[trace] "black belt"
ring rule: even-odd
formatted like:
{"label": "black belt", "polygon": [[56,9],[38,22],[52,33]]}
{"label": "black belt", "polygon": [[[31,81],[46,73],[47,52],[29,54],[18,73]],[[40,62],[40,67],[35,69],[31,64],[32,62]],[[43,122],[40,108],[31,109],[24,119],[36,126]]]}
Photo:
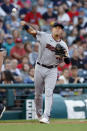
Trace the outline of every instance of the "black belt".
{"label": "black belt", "polygon": [[49,69],[54,68],[58,67],[56,66],[58,65],[52,65],[48,66],[40,63],[38,61],[37,64],[43,67],[45,67]]}

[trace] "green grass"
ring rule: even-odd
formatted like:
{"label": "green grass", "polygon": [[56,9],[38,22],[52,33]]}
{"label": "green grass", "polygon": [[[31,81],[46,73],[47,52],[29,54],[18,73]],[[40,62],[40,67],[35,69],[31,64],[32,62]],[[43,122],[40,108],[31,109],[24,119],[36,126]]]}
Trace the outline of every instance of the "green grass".
{"label": "green grass", "polygon": [[51,120],[51,124],[41,124],[37,121],[27,121],[23,120],[11,121],[0,121],[0,131],[87,131],[87,121],[73,120],[63,120],[57,119],[59,120],[55,119],[57,120]]}

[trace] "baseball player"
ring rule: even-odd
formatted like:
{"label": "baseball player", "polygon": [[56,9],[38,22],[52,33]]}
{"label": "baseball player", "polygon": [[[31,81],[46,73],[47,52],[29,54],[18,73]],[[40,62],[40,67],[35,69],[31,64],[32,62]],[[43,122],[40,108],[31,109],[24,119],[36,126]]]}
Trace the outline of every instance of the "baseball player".
{"label": "baseball player", "polygon": [[[3,62],[4,57],[6,53],[6,52],[1,49],[0,50],[0,73],[1,71],[1,70]],[[4,105],[0,103],[0,118],[1,118],[5,110],[6,109]]]}
{"label": "baseball player", "polygon": [[[61,38],[61,37],[63,33],[63,25],[62,25],[58,23],[54,23],[52,27],[52,32],[53,33],[49,34],[45,32],[37,31],[27,24],[26,22],[22,21],[21,24],[26,31],[34,36],[38,40],[40,44],[39,46],[38,57],[35,68],[35,97],[36,111],[38,118],[38,119],[41,123],[45,123],[47,124],[49,123],[49,119],[52,105],[53,93],[54,88],[55,88],[57,77],[57,66],[60,62],[60,61],[64,60],[66,64],[70,63],[69,55],[68,50],[68,48],[66,44]],[[42,116],[42,99],[43,87],[45,87],[45,106],[44,113]],[[60,47],[59,46],[58,51],[61,46],[62,47],[62,51],[59,51],[57,52],[57,48],[60,44]],[[62,55],[63,53],[64,55],[63,57]],[[59,52],[59,55],[58,53]],[[60,55],[61,54],[61,57]]]}

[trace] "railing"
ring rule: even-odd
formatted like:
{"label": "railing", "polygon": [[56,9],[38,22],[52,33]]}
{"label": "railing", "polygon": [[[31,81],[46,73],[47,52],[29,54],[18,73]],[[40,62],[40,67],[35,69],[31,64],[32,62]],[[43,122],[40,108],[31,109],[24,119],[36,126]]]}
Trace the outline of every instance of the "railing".
{"label": "railing", "polygon": [[[17,101],[23,101],[28,97],[30,96],[31,98],[32,94],[34,98],[34,84],[0,84],[0,90],[5,89],[6,91],[5,97],[6,101],[7,108],[8,107],[14,106],[16,100]],[[85,84],[66,84],[56,85],[55,89],[58,90],[59,88],[63,89],[70,88],[76,89],[81,88],[83,88],[83,93],[87,93],[87,83],[83,83]],[[31,93],[31,92],[26,94],[25,91],[26,90],[31,90],[29,89],[33,89],[33,93]],[[3,101],[3,97],[2,100],[0,95],[0,100]],[[17,91],[17,93],[15,96],[14,89],[16,93]],[[18,95],[18,91],[19,89],[19,94],[20,94],[22,95]],[[24,93],[22,93],[20,92],[24,91]],[[22,104],[24,103],[22,102],[21,102]]]}
{"label": "railing", "polygon": [[[33,89],[34,88],[34,84],[0,84],[0,88],[3,89],[18,89],[31,88]],[[65,88],[71,88],[69,87],[76,88],[87,88],[87,83],[84,83],[80,84],[64,84],[56,85],[56,87],[59,87],[64,89]]]}

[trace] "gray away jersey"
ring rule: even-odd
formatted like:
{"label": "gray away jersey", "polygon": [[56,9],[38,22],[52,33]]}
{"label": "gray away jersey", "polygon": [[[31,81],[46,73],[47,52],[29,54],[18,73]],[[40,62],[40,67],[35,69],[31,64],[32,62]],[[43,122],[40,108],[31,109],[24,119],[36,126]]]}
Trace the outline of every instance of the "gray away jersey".
{"label": "gray away jersey", "polygon": [[60,63],[59,59],[56,59],[55,52],[50,50],[51,49],[46,48],[47,45],[49,45],[55,48],[57,44],[59,44],[65,48],[67,52],[68,56],[69,56],[68,48],[66,44],[63,40],[58,41],[60,42],[54,40],[51,34],[45,33],[47,32],[42,32],[38,31],[36,37],[39,42],[40,42],[38,54],[38,58],[37,61],[42,64],[50,66],[48,65],[56,65]]}

